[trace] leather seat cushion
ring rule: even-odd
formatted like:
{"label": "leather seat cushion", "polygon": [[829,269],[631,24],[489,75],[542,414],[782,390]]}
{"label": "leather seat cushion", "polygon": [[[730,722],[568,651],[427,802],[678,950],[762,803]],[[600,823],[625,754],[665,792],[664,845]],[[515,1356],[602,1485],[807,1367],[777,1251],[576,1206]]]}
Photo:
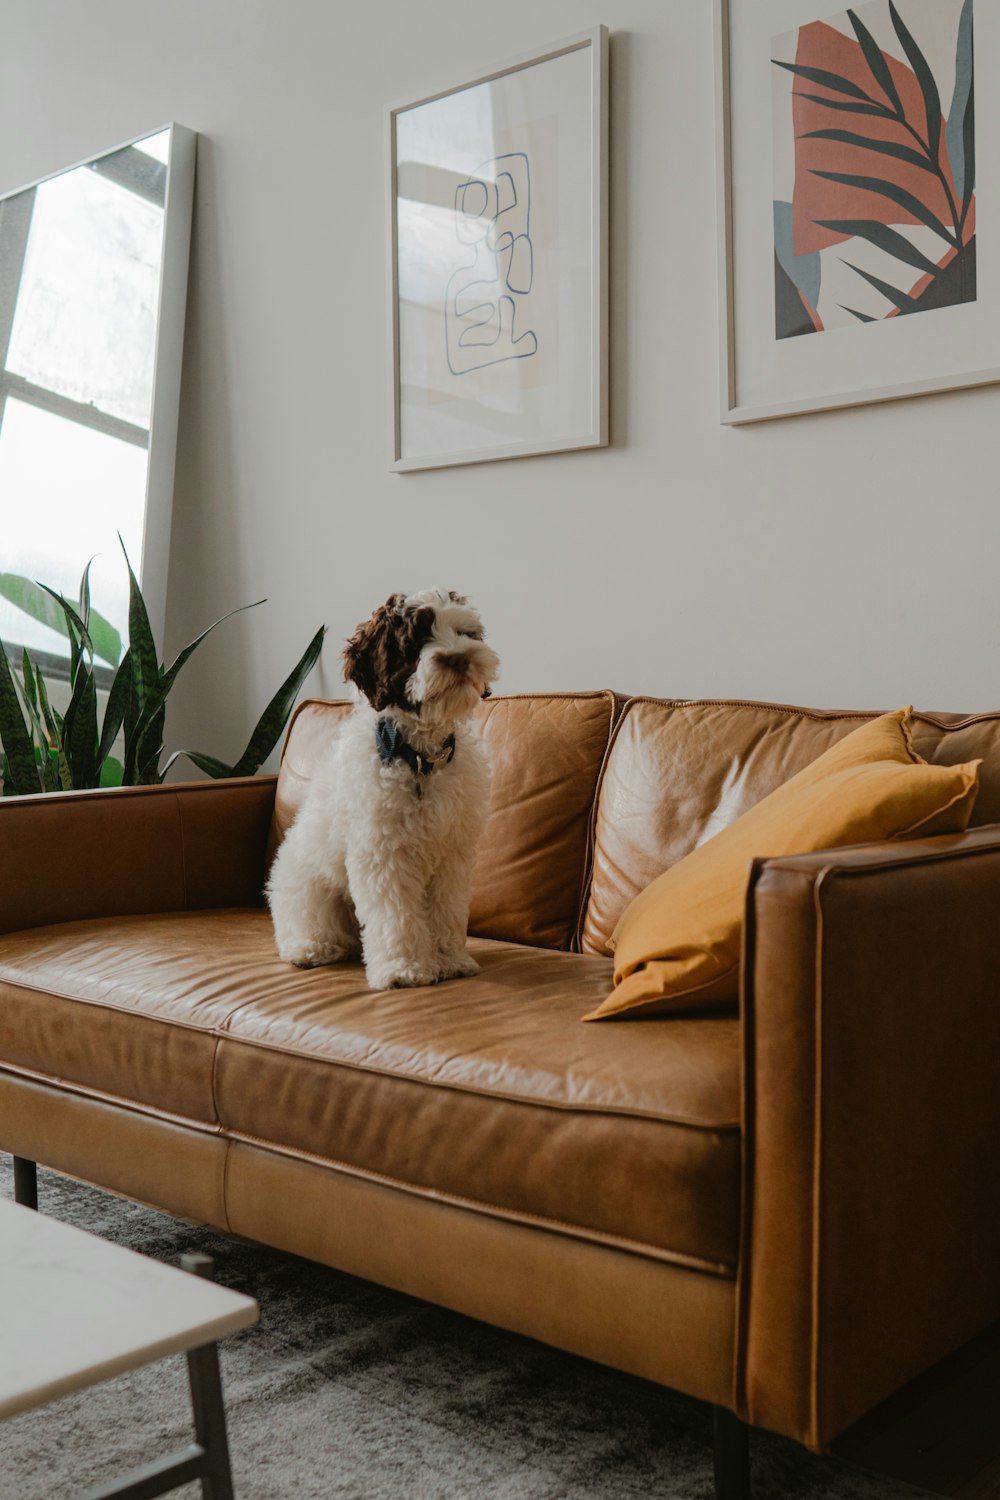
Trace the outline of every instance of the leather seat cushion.
{"label": "leather seat cushion", "polygon": [[579,1020],[611,987],[608,959],[480,939],[469,943],[483,970],[478,977],[424,989],[371,993],[358,963],[302,972],[277,960],[267,912],[241,910],[182,913],[74,923],[0,937],[0,1053],[15,1067],[177,1115],[424,1195],[729,1276],[736,1263],[740,1170],[738,1021],[725,1016],[587,1027]]}

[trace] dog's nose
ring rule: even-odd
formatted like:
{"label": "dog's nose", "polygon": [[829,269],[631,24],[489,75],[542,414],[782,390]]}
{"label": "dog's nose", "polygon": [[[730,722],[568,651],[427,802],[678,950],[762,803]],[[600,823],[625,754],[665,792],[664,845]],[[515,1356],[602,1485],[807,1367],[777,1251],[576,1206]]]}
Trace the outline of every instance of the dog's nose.
{"label": "dog's nose", "polygon": [[480,697],[484,700],[490,698],[492,695],[492,691],[490,687],[486,687],[482,693]]}

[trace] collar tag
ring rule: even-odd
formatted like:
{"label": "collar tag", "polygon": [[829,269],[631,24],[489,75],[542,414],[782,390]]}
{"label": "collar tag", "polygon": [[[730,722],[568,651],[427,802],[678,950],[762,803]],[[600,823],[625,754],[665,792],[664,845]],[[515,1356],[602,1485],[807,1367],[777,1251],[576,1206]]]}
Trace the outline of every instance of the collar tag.
{"label": "collar tag", "polygon": [[396,724],[384,717],[377,721],[375,728],[375,742],[381,761],[386,765],[398,758],[403,760],[417,776],[426,776],[433,772],[438,764],[445,765],[451,761],[455,753],[456,743],[454,734],[449,735],[442,747],[442,753],[438,761],[429,760],[406,741]]}

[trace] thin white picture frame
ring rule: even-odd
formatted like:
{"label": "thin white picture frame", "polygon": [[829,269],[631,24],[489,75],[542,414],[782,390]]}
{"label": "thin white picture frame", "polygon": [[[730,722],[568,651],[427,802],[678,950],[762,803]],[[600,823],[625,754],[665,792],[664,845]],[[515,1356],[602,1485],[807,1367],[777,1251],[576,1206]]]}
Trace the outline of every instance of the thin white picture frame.
{"label": "thin white picture frame", "polygon": [[[608,29],[598,25],[511,60],[468,81],[385,107],[385,146],[387,169],[386,263],[388,318],[388,357],[391,374],[391,423],[390,470],[399,473],[606,446],[609,440],[608,325],[609,151]],[[588,111],[590,216],[589,237],[590,389],[586,430],[569,435],[559,432],[491,444],[415,454],[402,451],[399,277],[400,243],[397,140],[398,120],[403,114],[584,50],[589,54]]]}
{"label": "thin white picture frame", "polygon": [[[776,402],[756,402],[740,400],[739,369],[741,356],[737,338],[734,258],[736,251],[733,193],[733,70],[731,23],[733,0],[714,0],[714,34],[716,85],[716,187],[719,248],[718,263],[718,291],[720,355],[720,422],[725,425],[738,425],[908,398],[916,396],[986,386],[1000,382],[1000,363],[974,368],[962,373],[858,387],[820,396],[802,397]],[[816,4],[808,19],[821,19],[838,10],[837,0],[826,5]],[[1000,268],[1000,248],[992,261]],[[977,72],[982,65],[977,54]]]}

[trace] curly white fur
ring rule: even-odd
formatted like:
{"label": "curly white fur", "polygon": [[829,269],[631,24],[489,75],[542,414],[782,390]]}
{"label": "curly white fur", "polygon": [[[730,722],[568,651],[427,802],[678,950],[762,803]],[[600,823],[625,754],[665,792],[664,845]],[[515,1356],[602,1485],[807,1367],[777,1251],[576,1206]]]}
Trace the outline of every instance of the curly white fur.
{"label": "curly white fur", "polygon": [[[499,669],[495,653],[483,643],[480,619],[464,599],[436,590],[404,599],[398,595],[359,631],[344,657],[378,707],[361,698],[334,737],[272,867],[267,890],[280,957],[303,967],[326,964],[363,955],[368,983],[374,989],[422,985],[479,971],[465,948],[472,870],[488,807],[489,767],[484,745],[467,721]],[[419,624],[396,701],[386,703],[386,632],[417,620]],[[435,769],[425,776],[402,759],[382,760],[375,737],[379,720],[387,720]],[[449,759],[446,742],[453,734],[455,747]],[[384,671],[373,676],[372,661]]]}

